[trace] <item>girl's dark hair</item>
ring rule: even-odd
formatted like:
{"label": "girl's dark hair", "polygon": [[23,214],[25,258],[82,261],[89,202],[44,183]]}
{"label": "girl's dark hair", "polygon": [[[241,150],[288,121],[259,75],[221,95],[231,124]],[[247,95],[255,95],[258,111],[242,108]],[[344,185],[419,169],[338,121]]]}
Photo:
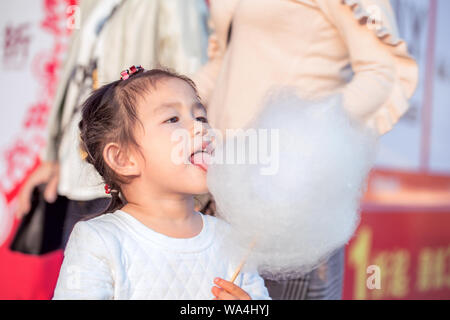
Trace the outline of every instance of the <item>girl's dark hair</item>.
{"label": "girl's dark hair", "polygon": [[130,178],[119,175],[108,166],[103,157],[103,149],[109,142],[115,142],[124,147],[134,146],[139,150],[139,146],[134,136],[134,128],[138,122],[142,125],[138,118],[136,106],[139,98],[143,98],[146,93],[150,93],[152,88],[155,89],[158,81],[165,78],[178,78],[189,84],[199,97],[195,84],[192,80],[169,69],[158,68],[145,71],[140,71],[132,75],[126,80],[118,80],[103,86],[91,93],[82,106],[82,118],[79,123],[80,135],[80,149],[86,156],[85,160],[93,165],[104,181],[112,191],[110,204],[101,214],[112,212],[123,207],[126,200],[121,191],[121,186],[130,182]]}

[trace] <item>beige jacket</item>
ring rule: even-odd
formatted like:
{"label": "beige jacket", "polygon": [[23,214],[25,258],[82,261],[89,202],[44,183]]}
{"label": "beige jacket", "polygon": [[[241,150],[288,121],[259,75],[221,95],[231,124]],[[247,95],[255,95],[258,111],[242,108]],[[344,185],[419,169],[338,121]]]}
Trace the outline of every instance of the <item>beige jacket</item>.
{"label": "beige jacket", "polygon": [[[210,38],[210,60],[194,77],[201,95],[208,107],[209,118],[212,126],[223,130],[229,128],[242,128],[252,120],[258,112],[265,94],[274,87],[285,85],[294,86],[304,98],[317,98],[334,93],[342,93],[344,106],[351,116],[355,117],[375,129],[382,135],[390,130],[408,108],[408,100],[415,90],[418,80],[418,68],[416,62],[408,53],[406,43],[399,39],[393,12],[388,0],[210,0],[211,26],[215,29]],[[231,42],[226,45],[227,33],[232,18],[233,22]]]}

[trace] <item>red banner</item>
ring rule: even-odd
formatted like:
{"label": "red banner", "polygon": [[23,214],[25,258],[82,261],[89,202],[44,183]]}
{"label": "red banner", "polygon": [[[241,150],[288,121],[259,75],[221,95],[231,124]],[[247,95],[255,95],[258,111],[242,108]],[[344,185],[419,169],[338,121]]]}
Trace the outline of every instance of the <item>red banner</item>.
{"label": "red banner", "polygon": [[369,187],[364,200],[361,222],[356,234],[347,246],[344,294],[344,299],[450,299],[450,177],[378,170],[373,172],[369,181]]}

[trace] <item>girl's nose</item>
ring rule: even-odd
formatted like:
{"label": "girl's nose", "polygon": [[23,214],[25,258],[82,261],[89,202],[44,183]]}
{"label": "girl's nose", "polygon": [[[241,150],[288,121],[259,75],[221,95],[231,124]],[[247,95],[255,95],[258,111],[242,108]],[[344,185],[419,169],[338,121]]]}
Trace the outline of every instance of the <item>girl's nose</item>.
{"label": "girl's nose", "polygon": [[193,125],[192,130],[193,136],[197,136],[199,135],[203,136],[207,134],[208,131],[206,127],[203,122],[198,121],[194,120],[196,121],[193,121]]}

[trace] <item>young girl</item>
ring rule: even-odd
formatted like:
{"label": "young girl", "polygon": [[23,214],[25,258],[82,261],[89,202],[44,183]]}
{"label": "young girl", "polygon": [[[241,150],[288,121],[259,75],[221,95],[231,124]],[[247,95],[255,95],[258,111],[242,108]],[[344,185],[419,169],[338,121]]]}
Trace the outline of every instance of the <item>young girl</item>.
{"label": "young girl", "polygon": [[[145,71],[140,67],[134,66],[122,73],[122,79],[108,84],[93,92],[84,104],[80,124],[82,150],[86,155],[86,160],[94,166],[106,183],[105,190],[112,195],[111,204],[104,214],[76,224],[69,239],[53,299],[270,299],[262,278],[256,273],[241,273],[233,284],[228,281],[237,267],[221,255],[220,248],[222,242],[220,229],[226,223],[218,219],[195,211],[193,195],[207,192],[206,178],[207,158],[212,152],[205,109],[201,103],[194,83],[187,77],[165,70],[156,69]],[[191,146],[185,161],[181,163],[174,160],[176,142],[171,138],[176,129],[186,132]]]}

